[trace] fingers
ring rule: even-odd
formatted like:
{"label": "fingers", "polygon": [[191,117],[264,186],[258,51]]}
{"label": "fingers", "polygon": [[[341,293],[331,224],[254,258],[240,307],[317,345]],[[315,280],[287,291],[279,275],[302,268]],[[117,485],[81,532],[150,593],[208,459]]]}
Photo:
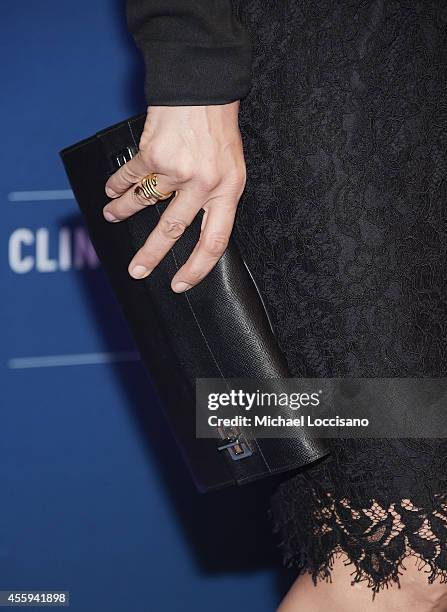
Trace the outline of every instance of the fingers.
{"label": "fingers", "polygon": [[[114,222],[120,221],[125,219],[146,207],[146,206],[156,204],[157,198],[146,199],[143,195],[135,194],[136,185],[132,185],[123,195],[114,199],[105,206],[103,210],[103,214],[107,221]],[[157,173],[157,190],[164,194],[173,191],[173,187],[168,177]],[[126,163],[122,170],[127,165]]]}
{"label": "fingers", "polygon": [[226,202],[214,201],[213,205],[207,212],[200,239],[186,263],[181,268],[175,275],[171,283],[172,290],[178,293],[186,291],[200,282],[214,267],[225,251],[232,231],[237,205],[237,201],[230,200]]}
{"label": "fingers", "polygon": [[105,191],[109,198],[114,198],[124,193],[133,185],[138,182],[151,171],[147,166],[147,164],[143,159],[139,151],[135,156],[118,169],[107,181],[105,187]]}
{"label": "fingers", "polygon": [[178,192],[160,218],[160,220],[156,227],[151,233],[144,244],[131,261],[129,265],[129,272],[132,277],[137,279],[146,278],[160,262],[181,236],[193,220],[200,209],[201,204],[196,195],[185,192]]}

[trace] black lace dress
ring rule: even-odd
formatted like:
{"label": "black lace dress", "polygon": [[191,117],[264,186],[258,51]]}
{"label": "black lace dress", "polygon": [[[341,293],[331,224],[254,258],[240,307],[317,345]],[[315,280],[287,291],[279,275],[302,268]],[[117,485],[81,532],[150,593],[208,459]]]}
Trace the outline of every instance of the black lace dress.
{"label": "black lace dress", "polygon": [[[248,183],[237,221],[238,241],[265,296],[281,345],[295,376],[342,376],[395,377],[447,376],[447,5],[443,0],[429,1],[235,0],[234,8],[254,39],[253,85],[242,105],[241,123],[248,164]],[[375,592],[389,582],[398,582],[399,563],[410,553],[418,555],[429,580],[447,580],[447,440],[341,440],[333,442],[331,457],[283,482],[273,500],[273,519],[280,535],[285,560],[316,578],[328,578],[335,551],[345,551],[353,565],[353,580],[366,579]]]}
{"label": "black lace dress", "polygon": [[[297,376],[425,377],[447,375],[447,2],[439,0],[128,0],[128,23],[146,63],[145,93],[148,104],[219,104],[243,97],[240,118],[248,169],[248,181],[237,218],[237,239],[263,293],[291,371]],[[389,582],[397,582],[400,563],[409,553],[418,555],[430,581],[447,578],[447,440],[334,440],[331,456],[283,482],[273,500],[272,513],[286,562],[312,574],[314,580],[328,578],[335,552],[344,551],[352,562],[354,581],[366,579],[375,592]]]}

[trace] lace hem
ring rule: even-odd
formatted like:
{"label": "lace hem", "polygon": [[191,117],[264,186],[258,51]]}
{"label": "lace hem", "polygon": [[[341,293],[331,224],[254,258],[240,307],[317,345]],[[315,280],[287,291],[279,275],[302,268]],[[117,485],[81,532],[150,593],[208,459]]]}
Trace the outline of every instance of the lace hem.
{"label": "lace hem", "polygon": [[290,496],[287,483],[282,485],[272,500],[272,515],[275,532],[281,535],[280,546],[283,552],[283,562],[288,567],[297,567],[300,573],[310,573],[315,586],[319,580],[331,582],[331,574],[336,556],[340,553],[346,555],[345,565],[353,565],[352,584],[365,581],[372,592],[373,599],[379,591],[394,584],[400,587],[400,577],[405,569],[404,561],[409,557],[416,557],[419,571],[425,571],[429,584],[437,580],[447,584],[447,494],[435,494],[431,508],[416,507],[409,499],[394,502],[385,507],[373,499],[368,507],[357,506],[345,498],[338,501],[328,492],[325,499],[310,500],[301,492]]}
{"label": "lace hem", "polygon": [[[383,589],[388,588],[393,585],[400,587],[400,579],[399,577],[402,573],[401,568],[405,570],[404,560],[409,557],[413,556],[421,562],[417,569],[422,572],[428,565],[428,569],[425,573],[429,574],[427,580],[430,584],[438,580],[441,583],[447,583],[447,570],[439,568],[436,564],[431,561],[424,560],[421,556],[414,552],[409,552],[397,560],[393,565],[392,569],[389,574],[379,578],[369,575],[361,566],[357,560],[349,558],[343,561],[345,566],[353,565],[354,569],[351,574],[352,578],[351,585],[361,582],[367,581],[367,586],[372,590],[372,600]],[[299,573],[306,573],[310,574],[315,585],[320,581],[331,582],[331,575],[336,556],[339,554],[347,554],[340,545],[331,552],[318,569],[312,568],[307,564],[307,555],[304,553],[299,556],[302,557],[300,564],[296,558],[288,564],[288,567],[300,566]]]}

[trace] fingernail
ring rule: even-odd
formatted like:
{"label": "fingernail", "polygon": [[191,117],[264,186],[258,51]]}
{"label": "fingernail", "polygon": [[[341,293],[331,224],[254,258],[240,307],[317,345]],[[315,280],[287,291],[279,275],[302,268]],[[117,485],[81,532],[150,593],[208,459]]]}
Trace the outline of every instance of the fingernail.
{"label": "fingernail", "polygon": [[105,190],[106,195],[109,197],[113,198],[117,196],[118,194],[111,189],[110,187],[106,187]]}
{"label": "fingernail", "polygon": [[173,291],[177,293],[181,293],[186,291],[192,287],[193,286],[189,284],[184,282],[178,282],[173,285]]}
{"label": "fingernail", "polygon": [[118,220],[112,213],[108,211],[104,211],[104,216],[107,221],[112,222],[118,221]]}
{"label": "fingernail", "polygon": [[146,277],[150,274],[150,270],[144,266],[140,265],[135,265],[131,270],[130,272],[132,277],[133,277],[137,279],[141,279]]}

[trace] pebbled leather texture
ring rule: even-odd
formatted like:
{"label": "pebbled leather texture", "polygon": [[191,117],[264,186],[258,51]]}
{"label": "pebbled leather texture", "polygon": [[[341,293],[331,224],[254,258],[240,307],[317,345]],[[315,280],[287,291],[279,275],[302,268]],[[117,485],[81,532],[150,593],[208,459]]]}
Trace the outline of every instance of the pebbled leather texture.
{"label": "pebbled leather texture", "polygon": [[195,378],[238,378],[275,379],[291,376],[274,336],[260,295],[234,241],[211,273],[196,287],[183,294],[175,294],[170,288],[170,282],[176,270],[186,261],[200,234],[200,214],[171,251],[147,279],[134,281],[127,272],[128,261],[142,245],[169,201],[150,206],[123,222],[111,225],[104,220],[101,210],[108,201],[103,189],[107,178],[116,168],[116,156],[129,149],[135,155],[146,115],[142,114],[105,129],[91,137],[62,150],[60,154],[77,201],[83,214],[92,242],[103,265],[130,327],[144,362],[158,390],[168,421],[198,488],[202,491],[248,482],[273,474],[304,466],[328,454],[326,442],[312,437],[297,426],[296,437],[284,439],[252,439],[248,432],[239,432],[240,439],[245,440],[253,453],[245,458],[234,460],[230,451],[218,451],[219,431],[215,440],[197,439],[195,435]]}

